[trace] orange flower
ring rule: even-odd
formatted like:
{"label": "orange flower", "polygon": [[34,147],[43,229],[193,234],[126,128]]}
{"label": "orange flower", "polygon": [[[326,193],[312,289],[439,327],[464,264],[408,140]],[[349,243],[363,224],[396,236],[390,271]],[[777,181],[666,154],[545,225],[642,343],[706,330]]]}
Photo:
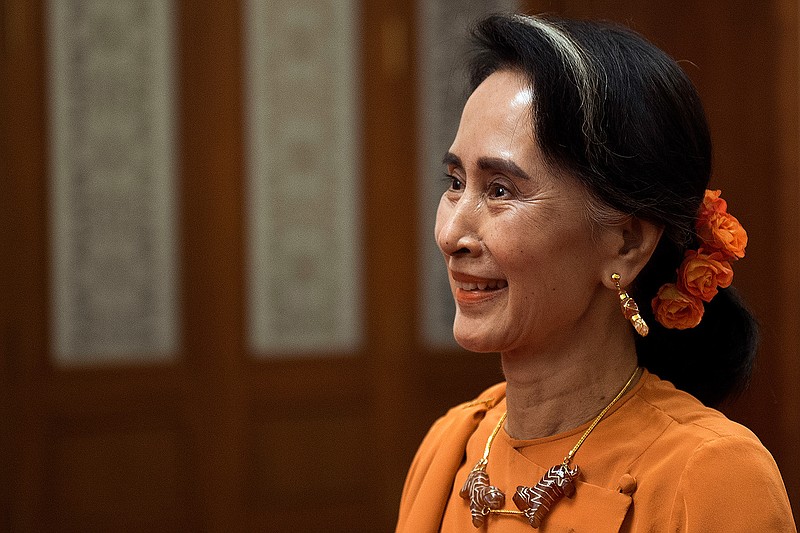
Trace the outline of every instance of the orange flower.
{"label": "orange flower", "polygon": [[682,292],[700,299],[709,303],[718,292],[718,287],[727,288],[731,284],[733,277],[733,271],[730,264],[720,252],[714,252],[710,254],[703,253],[703,249],[696,250],[687,250],[685,258],[678,271],[678,288]]}
{"label": "orange flower", "polygon": [[677,272],[677,282],[664,284],[653,299],[651,304],[656,320],[665,327],[675,329],[684,329],[696,327],[701,321],[704,311],[703,301],[709,302],[718,294],[718,289],[730,286],[733,276],[731,262],[744,256],[748,238],[745,230],[736,218],[727,211],[727,202],[720,197],[721,190],[706,190],[698,212],[696,232],[703,245],[697,250],[688,250]]}
{"label": "orange flower", "polygon": [[707,249],[722,253],[725,258],[732,260],[744,257],[747,243],[747,233],[737,219],[732,215],[724,211],[714,211],[707,217],[703,217],[698,220],[697,233]]}
{"label": "orange flower", "polygon": [[697,298],[683,293],[671,282],[661,287],[651,303],[657,321],[667,328],[674,329],[686,329],[695,327],[700,323],[704,310],[702,301]]}
{"label": "orange flower", "polygon": [[705,193],[704,198],[698,213],[698,218],[703,219],[708,218],[712,213],[719,212],[727,212],[727,204],[725,200],[720,197],[721,193],[721,190],[706,190]]}

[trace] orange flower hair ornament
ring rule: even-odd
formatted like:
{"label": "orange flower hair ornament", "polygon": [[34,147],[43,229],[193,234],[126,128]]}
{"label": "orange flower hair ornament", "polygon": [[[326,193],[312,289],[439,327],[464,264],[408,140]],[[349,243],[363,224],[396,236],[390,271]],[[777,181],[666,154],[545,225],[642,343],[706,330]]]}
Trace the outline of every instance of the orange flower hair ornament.
{"label": "orange flower hair ornament", "polygon": [[663,285],[651,302],[656,320],[666,328],[675,329],[685,329],[697,326],[701,321],[704,311],[703,302],[710,302],[717,293],[719,288],[729,288],[733,278],[732,262],[744,257],[747,240],[747,233],[737,219],[727,211],[727,203],[720,196],[721,190],[706,190],[704,198],[699,210],[696,226],[696,233],[701,243],[697,250],[687,250],[683,261],[677,270],[677,282]]}

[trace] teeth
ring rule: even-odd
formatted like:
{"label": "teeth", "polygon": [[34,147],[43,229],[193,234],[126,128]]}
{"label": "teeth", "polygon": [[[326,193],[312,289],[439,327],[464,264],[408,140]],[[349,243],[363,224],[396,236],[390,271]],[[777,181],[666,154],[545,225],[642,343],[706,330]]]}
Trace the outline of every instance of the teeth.
{"label": "teeth", "polygon": [[499,289],[503,288],[507,286],[507,282],[504,280],[487,280],[487,281],[478,283],[468,282],[460,282],[456,281],[456,286],[461,289],[470,291],[475,290]]}

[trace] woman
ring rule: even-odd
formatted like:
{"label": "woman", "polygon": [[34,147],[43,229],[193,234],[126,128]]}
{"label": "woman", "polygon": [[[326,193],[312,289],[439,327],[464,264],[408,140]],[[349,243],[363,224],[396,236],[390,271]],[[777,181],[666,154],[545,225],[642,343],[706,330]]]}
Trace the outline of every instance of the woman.
{"label": "woman", "polygon": [[465,106],[457,135],[444,161],[449,185],[439,204],[435,233],[446,263],[456,304],[454,335],[463,348],[479,352],[500,352],[506,380],[471,402],[454,408],[432,427],[417,454],[406,481],[397,531],[544,531],[796,531],[786,492],[773,459],[752,433],[711,408],[746,384],[755,352],[755,323],[730,287],[734,262],[745,254],[746,234],[717,191],[706,191],[710,173],[711,145],[703,111],[692,84],[670,58],[634,33],[611,25],[499,14],[482,21],[473,32],[477,51],[471,63],[471,95]]}

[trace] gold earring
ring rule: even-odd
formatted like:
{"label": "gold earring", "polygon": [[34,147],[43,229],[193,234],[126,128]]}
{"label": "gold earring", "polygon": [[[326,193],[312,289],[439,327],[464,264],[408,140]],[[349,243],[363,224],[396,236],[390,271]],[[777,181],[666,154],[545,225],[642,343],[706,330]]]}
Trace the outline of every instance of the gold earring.
{"label": "gold earring", "polygon": [[631,322],[638,334],[643,337],[648,335],[649,328],[641,316],[637,304],[634,300],[626,291],[621,288],[620,283],[621,276],[615,272],[611,277],[615,284],[619,294],[620,305],[624,316]]}

